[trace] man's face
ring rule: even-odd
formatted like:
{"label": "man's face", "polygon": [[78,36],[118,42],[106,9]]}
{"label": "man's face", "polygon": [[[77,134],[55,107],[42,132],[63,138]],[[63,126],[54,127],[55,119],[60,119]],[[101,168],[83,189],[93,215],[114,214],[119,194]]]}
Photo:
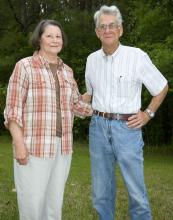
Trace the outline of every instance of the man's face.
{"label": "man's face", "polygon": [[117,20],[116,21],[116,16],[112,15],[102,14],[99,21],[99,25],[96,29],[96,34],[98,38],[99,38],[102,43],[103,47],[105,46],[108,47],[114,47],[119,43],[119,39],[123,32],[123,30],[122,26],[119,26]]}

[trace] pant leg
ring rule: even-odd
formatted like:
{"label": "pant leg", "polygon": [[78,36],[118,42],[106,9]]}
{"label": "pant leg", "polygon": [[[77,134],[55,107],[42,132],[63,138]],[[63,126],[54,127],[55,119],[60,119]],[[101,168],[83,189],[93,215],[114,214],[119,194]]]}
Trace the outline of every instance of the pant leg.
{"label": "pant leg", "polygon": [[94,207],[97,211],[99,215],[99,220],[114,220],[115,204],[115,159],[109,138],[109,122],[108,120],[98,116],[93,116],[91,120],[89,131],[89,138],[90,152],[91,166],[92,180],[93,202]]}
{"label": "pant leg", "polygon": [[20,220],[41,220],[40,216],[41,216],[42,211],[45,197],[45,193],[48,181],[51,168],[51,165],[53,161],[53,159],[45,158],[40,158],[31,156],[30,155],[28,164],[24,166],[25,165],[19,165],[14,159],[14,177],[17,194],[18,205],[19,211]]}
{"label": "pant leg", "polygon": [[128,191],[129,199],[129,207],[131,218],[133,220],[151,220],[151,213],[148,200],[147,195],[146,189],[144,181],[143,162],[143,145],[142,134],[140,129],[134,129],[128,128],[125,122],[120,121],[115,123],[118,123],[113,128],[115,134],[113,137],[116,144],[118,152],[117,154],[117,158],[124,181]]}
{"label": "pant leg", "polygon": [[61,139],[57,137],[57,150],[56,157],[53,164],[49,180],[48,185],[46,192],[46,196],[43,213],[42,220],[61,220],[62,214],[63,197],[66,181],[69,173],[71,162],[72,155],[61,155]]}

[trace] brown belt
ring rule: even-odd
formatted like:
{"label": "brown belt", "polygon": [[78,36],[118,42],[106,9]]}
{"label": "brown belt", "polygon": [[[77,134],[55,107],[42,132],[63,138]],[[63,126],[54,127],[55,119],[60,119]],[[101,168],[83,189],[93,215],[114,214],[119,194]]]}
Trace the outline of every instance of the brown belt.
{"label": "brown belt", "polygon": [[109,119],[119,120],[128,121],[128,118],[133,115],[135,114],[125,114],[111,113],[100,112],[96,110],[95,111],[94,109],[93,114]]}

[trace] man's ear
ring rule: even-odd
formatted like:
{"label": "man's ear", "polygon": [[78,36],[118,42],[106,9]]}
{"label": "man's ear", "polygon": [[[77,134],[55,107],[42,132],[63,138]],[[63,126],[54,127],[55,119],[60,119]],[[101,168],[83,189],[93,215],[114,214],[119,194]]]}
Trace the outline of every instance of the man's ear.
{"label": "man's ear", "polygon": [[123,26],[118,27],[120,28],[120,32],[119,36],[121,37],[123,34]]}
{"label": "man's ear", "polygon": [[95,32],[97,37],[100,38],[100,34],[97,28],[95,28]]}

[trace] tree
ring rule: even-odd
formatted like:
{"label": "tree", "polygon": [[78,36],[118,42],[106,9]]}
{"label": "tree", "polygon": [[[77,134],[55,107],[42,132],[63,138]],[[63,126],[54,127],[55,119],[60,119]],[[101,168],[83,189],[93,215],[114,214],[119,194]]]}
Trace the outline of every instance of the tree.
{"label": "tree", "polygon": [[[72,67],[81,92],[85,91],[84,73],[85,69],[85,64],[88,54],[100,48],[100,44],[95,35],[93,16],[94,12],[103,4],[110,5],[116,4],[122,13],[124,22],[123,21],[124,33],[120,43],[139,47],[148,53],[154,63],[166,77],[168,79],[170,88],[168,95],[162,106],[157,113],[157,117],[149,123],[144,130],[145,136],[149,143],[155,144],[160,143],[173,143],[173,110],[172,106],[173,94],[173,7],[173,0],[117,0],[113,1],[93,0],[7,0],[0,0],[0,34],[1,34],[0,49],[0,121],[2,119],[5,97],[6,86],[12,71],[17,60],[32,54],[33,49],[28,43],[29,36],[37,23],[42,19],[55,19],[61,22],[67,34],[69,43],[66,49],[60,55],[66,63]],[[84,121],[78,121],[81,119],[75,119],[74,131],[76,135],[86,137],[85,133],[88,128],[88,118]],[[151,96],[144,90],[143,96],[144,106],[147,106]]]}

